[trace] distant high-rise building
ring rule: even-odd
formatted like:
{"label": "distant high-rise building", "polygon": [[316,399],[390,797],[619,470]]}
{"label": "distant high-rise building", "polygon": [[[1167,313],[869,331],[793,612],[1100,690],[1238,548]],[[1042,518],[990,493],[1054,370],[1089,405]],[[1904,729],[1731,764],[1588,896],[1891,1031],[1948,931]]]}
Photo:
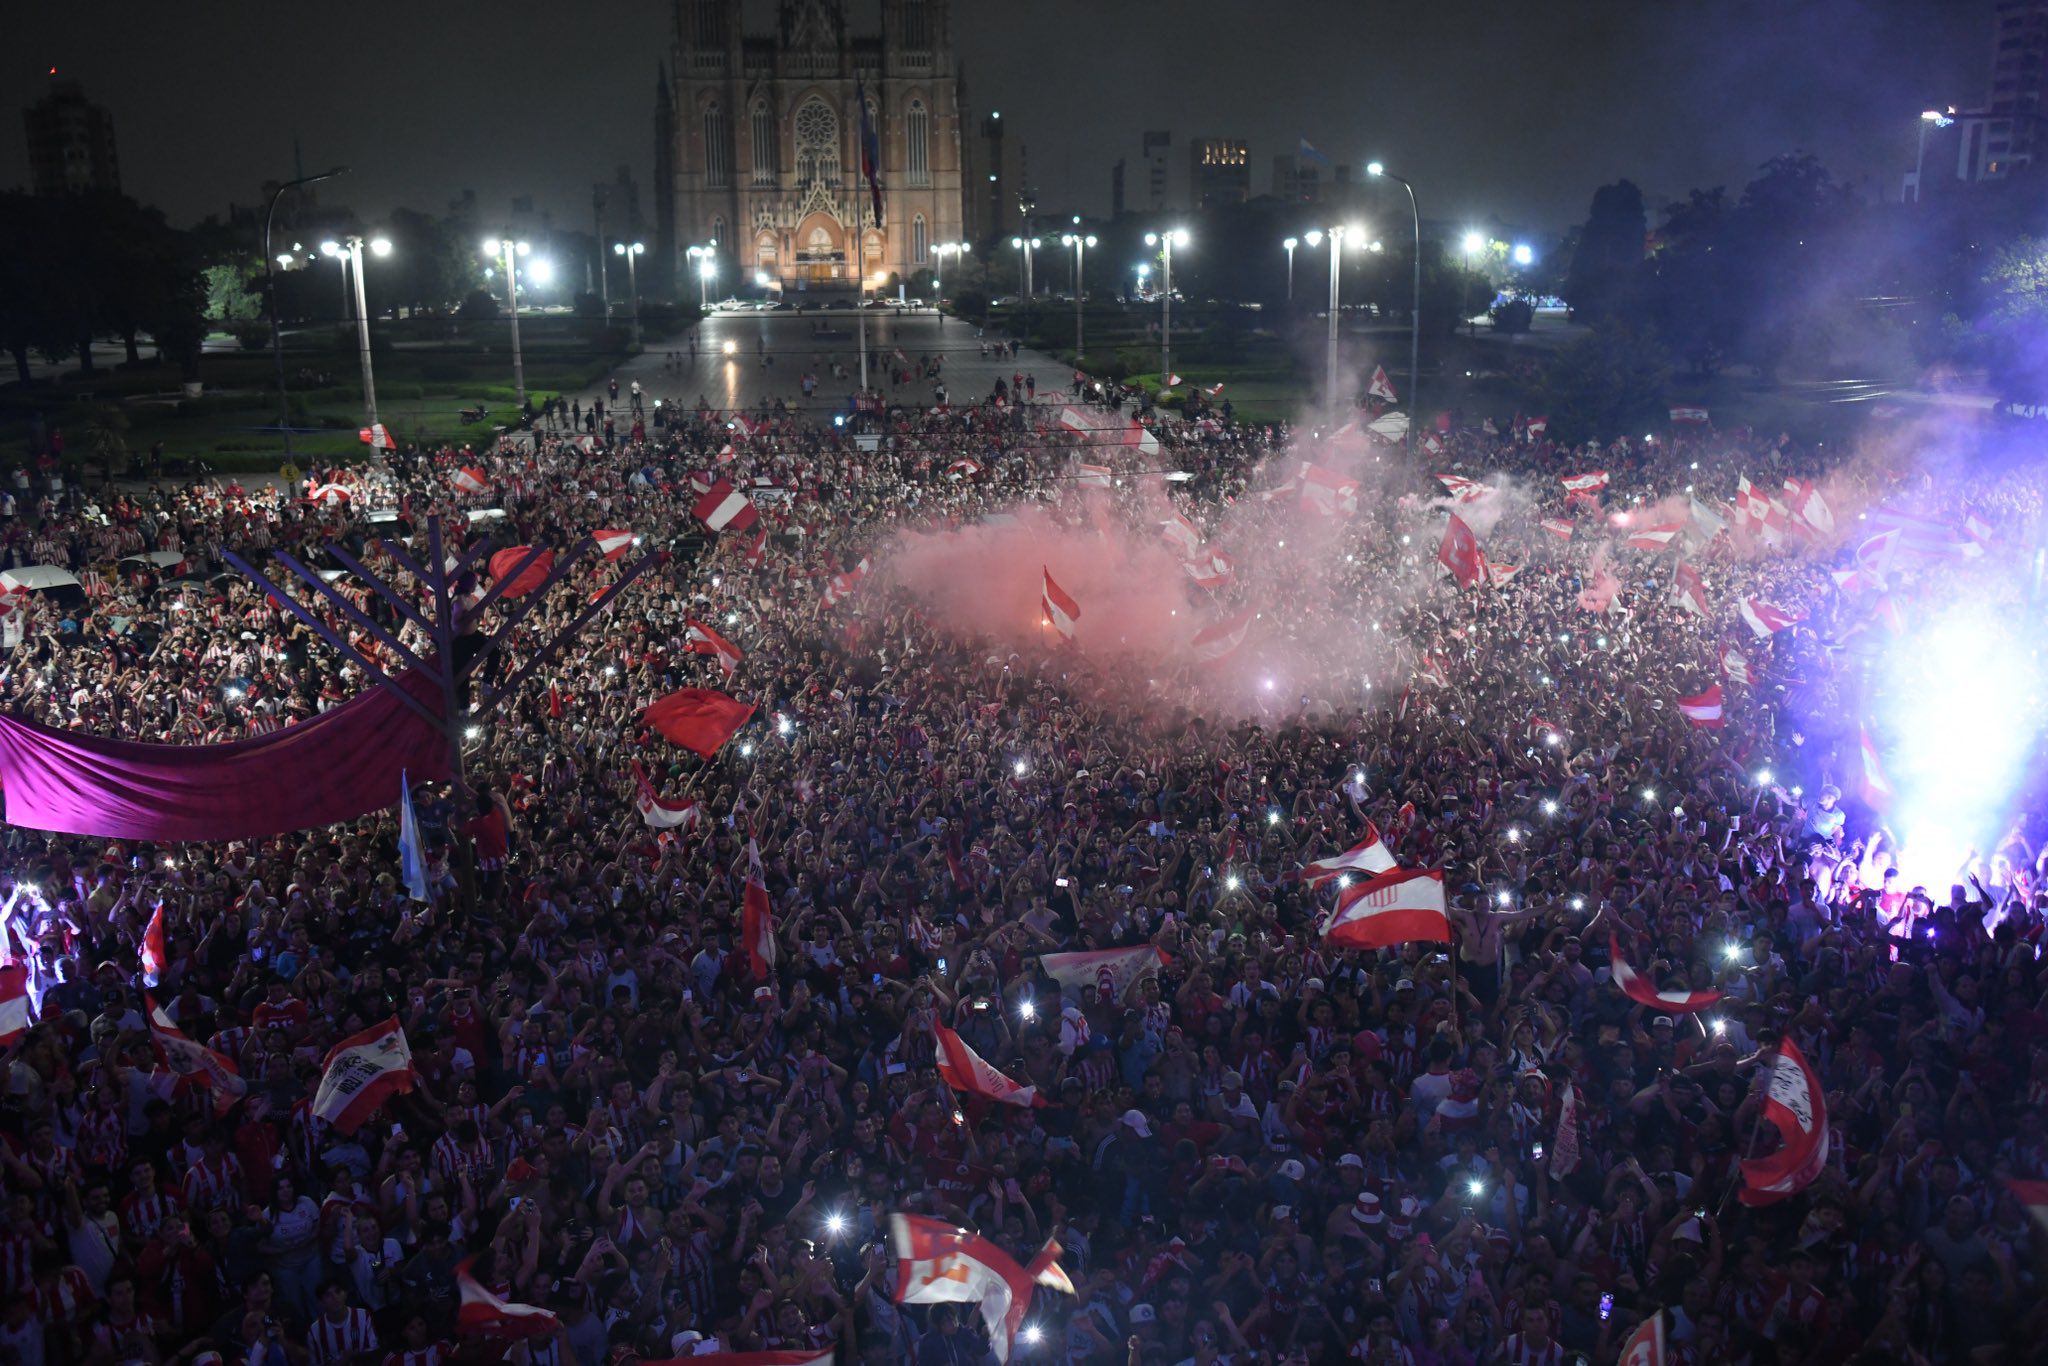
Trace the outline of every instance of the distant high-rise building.
{"label": "distant high-rise building", "polygon": [[2001,0],[1997,12],[1992,76],[1982,146],[1973,159],[1978,169],[1977,179],[2001,179],[2033,160],[2037,147],[2042,146],[2041,121],[2048,112],[2043,92],[2048,90],[2048,0]]}
{"label": "distant high-rise building", "polygon": [[1017,224],[1017,188],[1021,183],[1019,144],[1005,137],[1005,124],[1000,111],[992,111],[979,122],[979,135],[963,139],[965,183],[963,190],[964,222],[968,241],[979,243],[1013,233]]}
{"label": "distant high-rise building", "polygon": [[1172,139],[1171,131],[1149,131],[1143,134],[1141,147],[1146,171],[1146,192],[1145,207],[1153,212],[1164,211],[1169,205],[1169,161]]}
{"label": "distant high-rise building", "polygon": [[1190,142],[1190,198],[1194,207],[1204,209],[1246,201],[1250,196],[1250,164],[1247,144],[1240,139],[1218,138],[1198,138]]}
{"label": "distant high-rise building", "polygon": [[45,197],[91,190],[120,190],[118,160],[111,118],[105,109],[87,100],[77,82],[57,82],[45,96],[24,111],[33,193]]}
{"label": "distant high-rise building", "polygon": [[1325,189],[1320,166],[1301,161],[1291,154],[1281,154],[1274,156],[1271,193],[1274,197],[1289,203],[1319,203],[1325,198]]}
{"label": "distant high-rise building", "polygon": [[1111,180],[1112,219],[1119,218],[1125,213],[1125,187],[1126,161],[1120,158],[1113,166]]}

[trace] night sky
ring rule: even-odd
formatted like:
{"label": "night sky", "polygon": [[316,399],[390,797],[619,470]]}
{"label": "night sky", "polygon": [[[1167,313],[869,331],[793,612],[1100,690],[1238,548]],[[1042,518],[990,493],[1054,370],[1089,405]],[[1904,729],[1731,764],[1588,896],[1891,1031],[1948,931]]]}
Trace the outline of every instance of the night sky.
{"label": "night sky", "polygon": [[[1378,158],[1415,181],[1430,219],[1492,218],[1549,231],[1581,219],[1595,185],[1626,174],[1656,203],[1698,184],[1740,186],[1768,155],[1795,148],[1814,151],[1843,179],[1891,197],[1911,164],[1919,109],[1981,102],[1989,74],[1994,0],[1154,0],[954,0],[956,34],[974,110],[1001,109],[1012,136],[1024,140],[1044,210],[1106,213],[1112,163],[1128,157],[1134,197],[1142,129],[1172,129],[1178,181],[1192,135],[1240,135],[1252,143],[1254,192],[1270,189],[1271,158],[1304,136],[1339,161]],[[670,33],[668,0],[609,0],[591,8],[544,0],[363,0],[328,6],[213,0],[181,5],[75,0],[10,8],[4,87],[21,106],[41,95],[53,64],[113,112],[125,189],[184,224],[256,197],[260,181],[290,174],[296,133],[309,170],[343,162],[354,168],[329,194],[369,219],[398,204],[439,212],[464,188],[475,189],[487,219],[528,193],[564,227],[590,227],[590,183],[631,165],[650,213],[652,88]],[[0,135],[0,187],[28,183],[21,119],[12,113]],[[768,29],[774,6],[751,3],[750,28]],[[847,8],[862,29],[877,6],[855,0]]]}

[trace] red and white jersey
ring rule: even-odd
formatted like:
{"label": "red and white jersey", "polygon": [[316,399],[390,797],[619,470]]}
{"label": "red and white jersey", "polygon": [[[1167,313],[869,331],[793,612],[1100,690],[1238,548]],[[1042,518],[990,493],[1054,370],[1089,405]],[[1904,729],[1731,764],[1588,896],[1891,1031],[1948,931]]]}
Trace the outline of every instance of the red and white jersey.
{"label": "red and white jersey", "polygon": [[444,1366],[446,1348],[440,1343],[430,1343],[424,1347],[416,1349],[403,1349],[386,1354],[383,1360],[383,1366]]}
{"label": "red and white jersey", "polygon": [[330,1319],[324,1312],[314,1320],[307,1333],[307,1345],[313,1366],[341,1366],[359,1355],[375,1351],[380,1345],[368,1311],[359,1307],[350,1307],[339,1322]]}
{"label": "red and white jersey", "polygon": [[181,1184],[186,1202],[196,1212],[224,1206],[231,1207],[240,1203],[242,1188],[242,1169],[238,1158],[232,1154],[223,1154],[219,1159],[203,1160],[188,1167]]}
{"label": "red and white jersey", "polygon": [[38,1315],[47,1323],[76,1326],[98,1301],[90,1281],[79,1267],[71,1264],[36,1288],[33,1297]]}
{"label": "red and white jersey", "polygon": [[160,1189],[148,1196],[131,1195],[122,1200],[119,1211],[123,1224],[136,1239],[145,1240],[153,1238],[166,1216],[173,1211],[183,1211],[186,1205],[184,1197],[175,1190]]}
{"label": "red and white jersey", "polygon": [[1507,1338],[1500,1361],[1506,1366],[1562,1366],[1565,1358],[1562,1346],[1554,1339],[1542,1347],[1537,1347],[1525,1341],[1525,1335],[1518,1333]]}

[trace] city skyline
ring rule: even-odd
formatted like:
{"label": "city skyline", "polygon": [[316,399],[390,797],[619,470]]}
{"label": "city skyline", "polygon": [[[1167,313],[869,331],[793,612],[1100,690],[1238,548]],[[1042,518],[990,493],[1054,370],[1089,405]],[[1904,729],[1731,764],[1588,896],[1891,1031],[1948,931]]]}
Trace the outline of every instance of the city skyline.
{"label": "city skyline", "polygon": [[[955,20],[973,115],[999,110],[1028,153],[1028,177],[1045,209],[1107,214],[1115,162],[1141,167],[1146,129],[1170,129],[1174,139],[1172,208],[1188,206],[1184,148],[1200,137],[1241,139],[1250,146],[1253,195],[1269,190],[1271,163],[1305,136],[1339,165],[1379,158],[1418,181],[1433,218],[1504,216],[1556,232],[1581,218],[1594,186],[1627,175],[1656,204],[1696,186],[1740,186],[1769,155],[1807,149],[1868,198],[1895,198],[1912,161],[1919,109],[1982,102],[1990,76],[1995,0],[1927,7],[1908,0],[1831,0],[1791,12],[1765,4],[1585,5],[1567,17],[1503,5],[1393,6],[1367,13],[1337,0],[1298,0],[1283,13],[1191,0],[1165,28],[1107,26],[1078,0],[1036,0],[1002,10],[959,5]],[[473,189],[486,218],[509,216],[511,199],[528,195],[563,228],[590,228],[590,187],[627,165],[642,185],[652,185],[655,78],[669,38],[669,0],[635,0],[608,25],[560,27],[555,7],[519,0],[494,8],[490,25],[461,10],[405,8],[375,0],[350,17],[361,47],[336,44],[298,14],[227,0],[200,24],[164,11],[119,9],[128,42],[107,45],[76,10],[22,14],[7,65],[19,98],[10,134],[0,138],[0,187],[29,186],[21,110],[45,96],[55,71],[109,111],[120,142],[124,188],[185,224],[254,200],[261,182],[291,174],[295,138],[309,169],[347,163],[351,174],[329,194],[372,219],[401,204],[434,212]],[[1134,185],[1126,206],[1142,210],[1149,197]],[[864,26],[873,1],[847,9]]]}

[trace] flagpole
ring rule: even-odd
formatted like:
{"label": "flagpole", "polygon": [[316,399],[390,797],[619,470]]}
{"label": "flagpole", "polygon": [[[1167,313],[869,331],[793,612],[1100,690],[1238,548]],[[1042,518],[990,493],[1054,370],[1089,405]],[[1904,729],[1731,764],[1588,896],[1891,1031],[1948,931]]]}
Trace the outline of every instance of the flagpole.
{"label": "flagpole", "polygon": [[[1760,1101],[1754,1119],[1747,1149],[1743,1160],[1753,1160],[1762,1131],[1764,1115],[1768,1107],[1768,1088],[1764,1098]],[[1734,1179],[1724,1190],[1716,1206],[1715,1217],[1719,1218],[1730,1198],[1742,1185],[1744,1179],[1739,1163],[1734,1174]],[[1767,1068],[1775,1063],[1775,1057],[1772,1063],[1762,1064]],[[1756,1083],[1752,1077],[1752,1087]]]}
{"label": "flagpole", "polygon": [[860,221],[863,212],[856,207],[856,234],[857,286],[856,309],[858,319],[860,379],[861,396],[863,403],[869,383],[865,320],[866,316],[864,246],[865,226]]}

